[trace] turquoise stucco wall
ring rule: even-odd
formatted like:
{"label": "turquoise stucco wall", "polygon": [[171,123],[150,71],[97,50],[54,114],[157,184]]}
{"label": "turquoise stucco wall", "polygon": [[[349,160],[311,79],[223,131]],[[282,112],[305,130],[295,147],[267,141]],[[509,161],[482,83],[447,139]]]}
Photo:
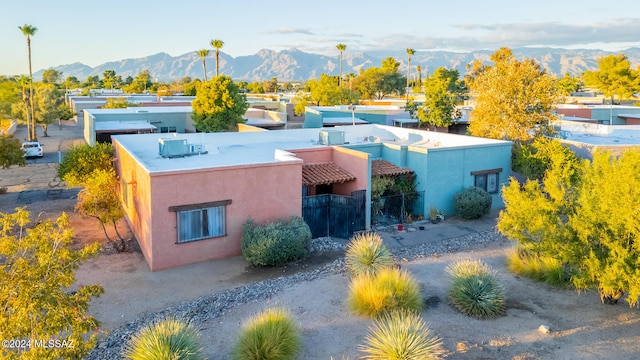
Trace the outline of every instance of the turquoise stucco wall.
{"label": "turquoise stucco wall", "polygon": [[[335,109],[337,110],[328,109],[316,110],[318,109],[307,108],[305,112],[305,119],[303,124],[303,128],[319,128],[323,126],[323,119],[328,118],[340,118],[351,117],[352,115],[351,111],[347,110],[343,110]],[[359,111],[356,110],[354,114],[356,118],[364,120],[371,124],[389,125],[393,125],[393,118],[408,117],[403,111],[401,116],[399,115],[397,110],[395,111],[382,110],[378,111],[373,110]]]}
{"label": "turquoise stucco wall", "polygon": [[618,107],[613,106],[613,109],[607,107],[603,107],[593,108],[591,111],[591,117],[598,120],[604,124],[608,124],[612,113],[613,115],[613,125],[626,125],[626,121],[618,117],[619,114],[640,114],[640,108]]}
{"label": "turquoise stucco wall", "polygon": [[[428,180],[425,187],[426,206],[432,205],[450,215],[454,212],[452,200],[456,193],[467,187],[474,186],[475,177],[470,172],[501,168],[503,170],[499,174],[499,188],[508,183],[511,172],[511,143],[492,145],[443,149],[429,149],[427,168]],[[492,195],[492,209],[498,209],[504,207],[500,191]]]}
{"label": "turquoise stucco wall", "polygon": [[303,128],[322,128],[323,126],[323,118],[322,113],[314,109],[306,108],[305,113],[305,118],[303,124]]}
{"label": "turquoise stucco wall", "polygon": [[[501,168],[502,170],[499,174],[499,186],[507,184],[511,173],[511,142],[498,144],[467,147],[443,148],[424,148],[408,147],[404,156],[401,146],[392,144],[381,144],[354,145],[348,147],[372,154],[371,158],[382,158],[398,166],[411,168],[416,175],[416,191],[424,191],[424,205],[423,214],[429,214],[429,207],[433,206],[449,215],[454,214],[453,203],[453,196],[463,189],[474,185],[474,177],[470,172]],[[498,209],[504,206],[500,193],[492,194],[492,208]]]}

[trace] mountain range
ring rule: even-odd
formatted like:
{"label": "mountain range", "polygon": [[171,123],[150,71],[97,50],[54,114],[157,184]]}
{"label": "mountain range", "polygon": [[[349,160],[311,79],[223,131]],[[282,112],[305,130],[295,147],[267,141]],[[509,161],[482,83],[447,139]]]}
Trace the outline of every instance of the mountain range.
{"label": "mountain range", "polygon": [[[275,78],[281,81],[305,81],[311,78],[319,78],[321,74],[339,75],[340,63],[339,52],[334,56],[329,56],[304,52],[297,49],[277,51],[264,49],[253,55],[233,57],[223,52],[219,53],[219,74],[229,75],[236,81],[260,81]],[[123,78],[130,76],[134,77],[144,70],[148,70],[154,80],[163,81],[180,80],[186,76],[203,79],[202,59],[194,51],[177,56],[172,56],[166,53],[159,53],[145,57],[109,62],[93,67],[78,63],[57,66],[52,68],[62,72],[63,78],[74,76],[81,81],[96,75],[102,78],[104,70],[113,70]],[[518,59],[534,59],[546,70],[558,76],[565,74],[578,75],[586,70],[597,70],[597,59],[613,53],[601,50],[548,48],[517,48],[511,50]],[[416,66],[421,66],[423,77],[441,67],[458,70],[461,75],[465,74],[467,65],[477,60],[487,63],[494,50],[479,50],[468,52],[427,51],[415,51],[411,58],[412,78],[417,77]],[[400,70],[406,73],[407,57],[406,51],[375,51],[364,53],[356,53],[345,51],[343,55],[343,75],[351,72],[357,74],[359,70],[371,67],[380,67],[383,59],[393,56],[401,65]],[[627,56],[633,69],[640,65],[640,48],[630,48],[619,52]],[[212,50],[206,60],[208,79],[215,74],[215,56]],[[43,70],[34,73],[34,79],[41,79]]]}

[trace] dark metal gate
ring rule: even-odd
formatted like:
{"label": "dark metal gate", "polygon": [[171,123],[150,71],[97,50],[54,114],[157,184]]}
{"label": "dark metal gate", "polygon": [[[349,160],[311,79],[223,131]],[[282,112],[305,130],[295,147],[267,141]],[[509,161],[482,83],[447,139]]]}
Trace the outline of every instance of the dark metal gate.
{"label": "dark metal gate", "polygon": [[366,216],[366,190],[352,192],[352,196],[344,196],[332,194],[319,195],[315,196],[307,196],[302,198],[302,212],[303,218],[310,228],[313,238],[327,236],[332,236],[347,239],[356,231],[364,230],[366,226],[365,218]]}

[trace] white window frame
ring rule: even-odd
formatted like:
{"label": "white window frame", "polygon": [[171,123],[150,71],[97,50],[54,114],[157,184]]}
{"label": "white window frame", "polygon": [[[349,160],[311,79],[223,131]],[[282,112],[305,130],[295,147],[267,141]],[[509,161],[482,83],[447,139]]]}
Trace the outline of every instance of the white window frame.
{"label": "white window frame", "polygon": [[169,211],[176,212],[176,243],[178,244],[226,236],[226,205],[231,204],[231,200],[222,200],[213,202],[169,207]]}

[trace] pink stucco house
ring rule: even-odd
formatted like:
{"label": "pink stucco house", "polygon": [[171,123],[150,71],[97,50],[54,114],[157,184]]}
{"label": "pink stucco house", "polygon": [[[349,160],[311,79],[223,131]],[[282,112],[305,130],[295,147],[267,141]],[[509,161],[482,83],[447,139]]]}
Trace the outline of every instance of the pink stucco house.
{"label": "pink stucco house", "polygon": [[[260,223],[292,216],[300,216],[304,183],[314,191],[316,184],[336,182],[331,193],[348,194],[354,190],[367,190],[369,165],[368,154],[346,148],[320,144],[318,140],[320,129],[206,134],[202,133],[180,134],[169,137],[165,134],[123,135],[114,136],[115,164],[121,185],[120,189],[125,216],[152,271],[171,268],[193,263],[241,255],[242,226],[248,218]],[[303,174],[317,169],[321,171],[305,183]],[[333,168],[352,175],[349,179],[338,177]]]}

